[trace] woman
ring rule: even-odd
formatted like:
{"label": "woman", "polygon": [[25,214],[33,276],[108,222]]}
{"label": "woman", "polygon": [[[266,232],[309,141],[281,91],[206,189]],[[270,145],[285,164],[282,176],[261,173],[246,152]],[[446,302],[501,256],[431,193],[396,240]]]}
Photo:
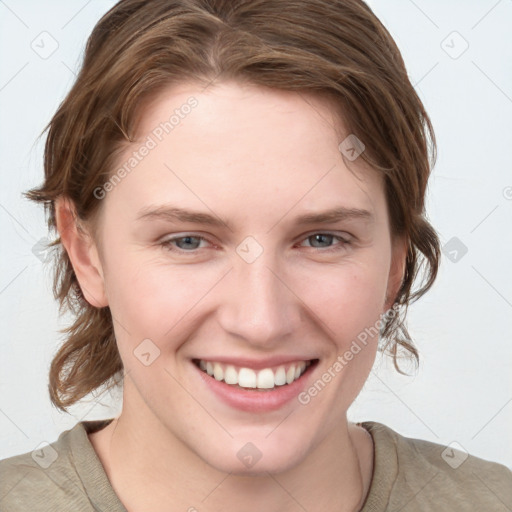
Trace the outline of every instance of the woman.
{"label": "woman", "polygon": [[[50,392],[53,403],[64,410],[104,384],[123,383],[123,411],[116,419],[81,422],[48,447],[1,461],[3,507],[7,510],[144,510],[161,511],[280,510],[497,510],[512,506],[512,474],[506,467],[430,442],[406,438],[378,422],[350,423],[346,413],[367,379],[378,349],[390,354],[398,371],[401,355],[419,358],[404,323],[407,306],[431,288],[439,265],[439,240],[425,216],[424,199],[429,174],[435,159],[435,139],[429,118],[409,81],[399,51],[385,28],[362,1],[322,1],[122,0],[101,19],[90,36],[79,78],[49,125],[43,186],[26,194],[49,207],[49,227],[58,231],[61,250],[56,273],[56,297],[77,316],[51,366]],[[426,267],[425,285],[415,291],[412,287],[422,262]]]}

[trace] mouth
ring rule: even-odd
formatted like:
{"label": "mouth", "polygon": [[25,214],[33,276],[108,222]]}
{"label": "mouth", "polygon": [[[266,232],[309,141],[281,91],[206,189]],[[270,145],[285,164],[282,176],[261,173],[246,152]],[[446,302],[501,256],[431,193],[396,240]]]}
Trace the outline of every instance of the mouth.
{"label": "mouth", "polygon": [[319,359],[303,360],[297,361],[264,368],[256,369],[228,364],[222,362],[199,359],[193,359],[192,361],[197,368],[214,380],[221,382],[235,389],[258,392],[270,392],[279,389],[285,388],[300,379],[305,374],[309,372],[318,363]]}

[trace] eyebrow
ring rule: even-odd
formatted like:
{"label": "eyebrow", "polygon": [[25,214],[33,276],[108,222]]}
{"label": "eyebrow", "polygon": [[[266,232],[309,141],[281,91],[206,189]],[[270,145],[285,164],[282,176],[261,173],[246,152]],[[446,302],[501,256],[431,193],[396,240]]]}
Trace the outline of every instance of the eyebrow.
{"label": "eyebrow", "polygon": [[[170,222],[184,222],[207,225],[215,227],[227,227],[232,230],[231,224],[224,221],[218,217],[208,213],[165,205],[161,206],[151,206],[143,208],[139,211],[136,220],[162,220]],[[318,224],[333,223],[346,220],[355,220],[374,221],[374,214],[368,210],[357,208],[349,208],[341,206],[322,211],[307,213],[297,216],[294,220],[294,224],[299,225]]]}

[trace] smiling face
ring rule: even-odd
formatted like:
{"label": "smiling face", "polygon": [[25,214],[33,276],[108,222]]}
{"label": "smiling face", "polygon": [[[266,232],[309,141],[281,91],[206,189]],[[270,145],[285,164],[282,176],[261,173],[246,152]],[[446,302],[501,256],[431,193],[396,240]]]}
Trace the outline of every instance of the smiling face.
{"label": "smiling face", "polygon": [[[348,170],[337,147],[341,141],[331,106],[322,100],[289,92],[225,83],[202,90],[199,86],[183,85],[168,90],[146,107],[139,129],[139,141],[127,150],[118,166],[128,165],[101,201],[99,280],[76,272],[89,301],[110,306],[120,353],[125,369],[123,416],[133,424],[149,429],[149,440],[171,440],[214,467],[230,472],[279,471],[296,466],[318,447],[334,437],[369,374],[377,350],[377,336],[367,338],[353,358],[340,358],[363,331],[373,327],[390,305],[401,282],[405,253],[401,246],[392,244],[382,178],[357,158]],[[262,455],[252,470],[246,455],[257,458]],[[336,216],[314,217],[336,209]],[[198,213],[187,215],[177,209]],[[310,392],[319,379],[323,382]]]}

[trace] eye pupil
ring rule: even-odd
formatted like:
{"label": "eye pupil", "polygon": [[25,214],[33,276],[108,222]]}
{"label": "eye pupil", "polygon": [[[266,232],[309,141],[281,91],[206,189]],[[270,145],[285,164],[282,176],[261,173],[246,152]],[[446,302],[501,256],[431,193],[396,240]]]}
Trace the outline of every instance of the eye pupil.
{"label": "eye pupil", "polygon": [[[316,234],[311,237],[312,238],[316,241],[320,241],[318,242],[322,243],[322,241],[321,239],[326,237],[332,239],[333,237],[333,235],[325,234]],[[325,244],[325,239],[324,242]]]}
{"label": "eye pupil", "polygon": [[[350,245],[350,241],[344,239],[338,236],[332,234],[319,232],[302,239],[304,244],[306,240],[311,248],[322,250],[321,252],[325,252],[345,249]],[[207,240],[201,236],[185,235],[186,236],[175,237],[160,244],[170,251],[181,251],[181,254],[188,253],[191,255],[196,255],[201,248],[201,243]],[[334,244],[336,238],[339,242]]]}
{"label": "eye pupil", "polygon": [[[192,243],[193,246],[194,244],[193,240],[196,239],[196,246],[197,244],[198,239],[197,237],[189,236],[184,236],[186,237],[182,237],[175,240],[175,242],[179,247],[183,242],[181,241],[185,241],[185,245],[188,244]],[[184,247],[189,249],[191,248],[189,245],[188,247]],[[192,240],[192,242],[189,241]]]}

